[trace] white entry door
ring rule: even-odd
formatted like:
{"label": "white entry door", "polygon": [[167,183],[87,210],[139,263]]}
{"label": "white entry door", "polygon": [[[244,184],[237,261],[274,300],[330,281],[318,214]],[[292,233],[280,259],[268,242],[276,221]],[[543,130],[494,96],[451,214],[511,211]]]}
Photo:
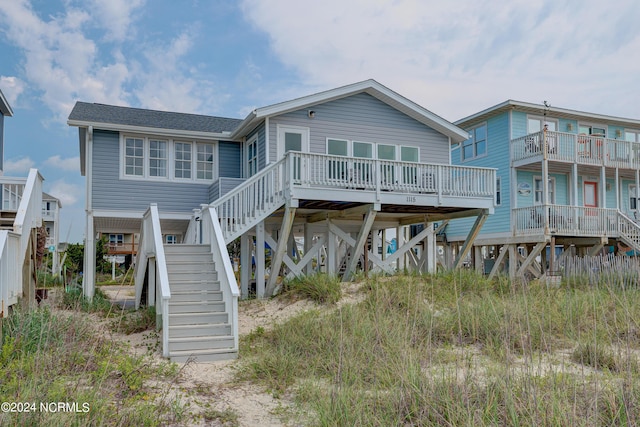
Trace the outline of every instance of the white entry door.
{"label": "white entry door", "polygon": [[[309,128],[289,126],[284,126],[278,125],[278,131],[277,152],[278,160],[282,158],[286,153],[292,151],[294,152],[309,153]],[[295,180],[300,180],[303,176],[302,171],[307,169],[305,166],[306,162],[299,158],[293,162],[293,176]]]}

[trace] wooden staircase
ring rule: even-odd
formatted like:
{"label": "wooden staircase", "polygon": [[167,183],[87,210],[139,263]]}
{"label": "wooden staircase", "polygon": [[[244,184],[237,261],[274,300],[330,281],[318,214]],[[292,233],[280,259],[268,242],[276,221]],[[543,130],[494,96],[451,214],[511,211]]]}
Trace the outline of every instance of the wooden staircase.
{"label": "wooden staircase", "polygon": [[185,362],[190,359],[202,362],[232,359],[237,358],[237,351],[234,347],[234,337],[228,309],[224,301],[215,264],[212,259],[210,245],[194,245],[175,244],[164,246],[171,297],[168,307],[168,339],[170,360],[177,362]]}
{"label": "wooden staircase", "polygon": [[0,211],[0,230],[9,230],[13,231],[14,227],[14,224],[16,216],[16,212],[14,211]]}
{"label": "wooden staircase", "polygon": [[633,220],[621,212],[619,211],[617,212],[618,222],[618,229],[619,239],[636,251],[636,253],[640,253],[640,226]]}

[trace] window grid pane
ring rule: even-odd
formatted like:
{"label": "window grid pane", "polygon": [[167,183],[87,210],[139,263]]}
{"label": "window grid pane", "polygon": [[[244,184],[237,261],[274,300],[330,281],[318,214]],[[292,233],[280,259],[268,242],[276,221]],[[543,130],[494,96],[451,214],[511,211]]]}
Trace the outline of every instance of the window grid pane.
{"label": "window grid pane", "polygon": [[149,176],[156,177],[167,177],[167,156],[166,141],[151,140],[149,144]]}
{"label": "window grid pane", "polygon": [[210,144],[197,144],[197,179],[202,179],[209,180],[213,179],[213,146]]}
{"label": "window grid pane", "polygon": [[132,138],[127,138],[125,142],[125,175],[143,176],[144,150],[142,139]]}
{"label": "window grid pane", "polygon": [[189,179],[191,178],[192,148],[192,143],[175,142],[175,169],[174,174],[175,178],[184,178]]}

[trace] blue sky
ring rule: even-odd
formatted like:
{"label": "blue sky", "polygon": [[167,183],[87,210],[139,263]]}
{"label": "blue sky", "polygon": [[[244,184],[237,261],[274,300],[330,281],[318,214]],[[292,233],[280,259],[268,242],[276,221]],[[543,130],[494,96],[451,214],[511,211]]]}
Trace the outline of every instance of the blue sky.
{"label": "blue sky", "polygon": [[38,167],[45,178],[45,190],[63,200],[61,240],[82,241],[84,232],[84,181],[79,172],[77,129],[66,126],[67,117],[76,100],[242,118],[252,109],[372,77],[451,122],[508,99],[540,103],[545,99],[553,106],[640,119],[640,2],[633,0],[594,1],[465,0],[447,1],[401,0],[325,0],[321,2],[287,0],[0,0],[0,87],[14,109],[14,116],[5,120],[5,175],[26,175],[28,167]]}

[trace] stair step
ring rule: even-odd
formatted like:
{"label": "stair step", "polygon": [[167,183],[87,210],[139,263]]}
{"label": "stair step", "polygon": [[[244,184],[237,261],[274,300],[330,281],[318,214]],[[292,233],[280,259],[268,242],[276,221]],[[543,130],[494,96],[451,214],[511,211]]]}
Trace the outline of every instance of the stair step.
{"label": "stair step", "polygon": [[169,314],[188,313],[204,313],[225,312],[225,302],[172,302],[170,299],[169,306]]}
{"label": "stair step", "polygon": [[197,261],[174,261],[167,259],[166,261],[167,271],[171,271],[172,273],[193,272],[211,272],[215,271],[215,263],[210,260],[207,262]]}
{"label": "stair step", "polygon": [[190,263],[209,262],[213,262],[211,253],[202,253],[182,252],[177,253],[165,253],[166,261],[169,262],[185,262]]}
{"label": "stair step", "polygon": [[165,254],[188,253],[194,253],[206,254],[210,253],[210,245],[181,244],[168,244],[164,246]]}
{"label": "stair step", "polygon": [[197,312],[195,313],[173,313],[169,314],[169,327],[178,326],[189,326],[215,324],[227,323],[229,318],[228,314],[225,312],[211,312],[207,313]]}
{"label": "stair step", "polygon": [[169,353],[170,361],[178,363],[185,363],[192,360],[197,363],[227,360],[232,360],[238,358],[237,351],[231,351],[228,349],[217,349],[219,350],[175,351]]}
{"label": "stair step", "polygon": [[223,295],[221,291],[217,290],[216,291],[212,290],[202,289],[204,290],[177,290],[175,286],[171,286],[171,302],[192,302],[196,303],[201,302],[207,302],[222,301]]}
{"label": "stair step", "polygon": [[169,326],[169,338],[189,338],[212,336],[228,336],[232,334],[231,325],[227,324],[191,324],[185,325]]}
{"label": "stair step", "polygon": [[218,280],[218,275],[216,270],[206,272],[200,271],[174,271],[168,269],[168,275],[170,283],[177,282],[212,282]]}
{"label": "stair step", "polygon": [[171,275],[169,278],[171,292],[188,292],[192,291],[209,292],[215,292],[220,291],[220,282],[216,280],[205,279],[201,280],[185,280],[181,278],[176,278],[172,280]]}
{"label": "stair step", "polygon": [[234,338],[230,334],[225,336],[203,336],[195,337],[173,338],[169,338],[169,349],[170,353],[176,351],[185,350],[189,351],[198,350],[227,349],[233,349],[234,343]]}

